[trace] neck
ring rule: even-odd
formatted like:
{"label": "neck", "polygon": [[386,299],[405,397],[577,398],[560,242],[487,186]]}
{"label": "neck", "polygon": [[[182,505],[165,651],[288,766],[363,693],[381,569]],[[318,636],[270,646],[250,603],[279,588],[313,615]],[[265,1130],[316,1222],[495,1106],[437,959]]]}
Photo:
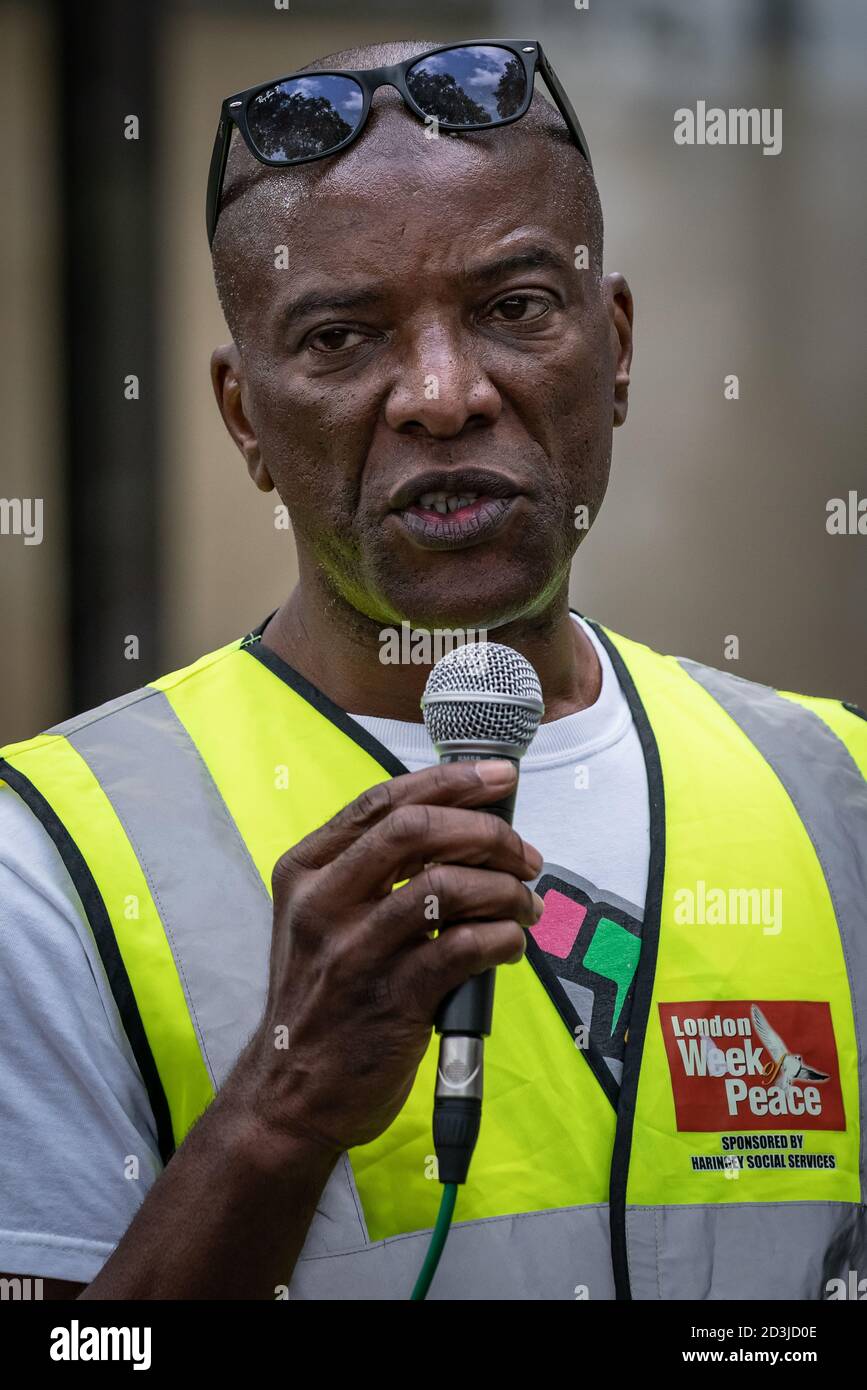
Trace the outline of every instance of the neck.
{"label": "neck", "polygon": [[[335,596],[324,602],[322,593],[312,595],[302,582],[267,624],[261,640],[265,644],[346,712],[411,722],[421,722],[419,703],[430,668],[427,664],[384,664],[381,660],[383,623],[366,617]],[[566,584],[543,612],[504,624],[490,631],[491,640],[513,647],[530,661],[539,675],[546,710],[543,722],[558,719],[594,704],[601,690],[601,669],[592,643],[570,616]]]}

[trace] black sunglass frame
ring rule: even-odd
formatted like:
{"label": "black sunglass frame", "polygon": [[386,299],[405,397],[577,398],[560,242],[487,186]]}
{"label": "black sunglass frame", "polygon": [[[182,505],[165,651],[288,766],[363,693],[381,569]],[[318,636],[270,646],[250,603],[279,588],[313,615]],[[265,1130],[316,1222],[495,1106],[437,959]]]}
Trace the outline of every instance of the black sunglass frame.
{"label": "black sunglass frame", "polygon": [[[439,120],[439,128],[461,132],[484,131],[510,124],[525,116],[532,100],[536,73],[542,77],[575,143],[592,170],[589,147],[572,104],[538,42],[527,40],[468,40],[439,45],[394,65],[364,70],[307,70],[272,79],[228,97],[223,102],[209,170],[206,205],[206,222],[209,246],[213,243],[220,207],[220,202],[233,125],[237,126],[251,154],[262,164],[274,167],[289,167],[338,154],[358,138],[366,126],[374,93],[380,86],[389,85],[395,87],[412,113],[424,122],[430,117],[414,101],[407,87],[406,74],[421,61],[438,53],[477,46],[506,49],[522,60],[526,83],[526,94],[520,109],[512,115],[483,125],[451,123]],[[250,103],[264,90],[295,78],[337,76],[355,80],[362,90],[363,104],[360,119],[350,135],[338,145],[323,152],[291,159],[265,157],[257,149],[249,128],[247,114]]]}

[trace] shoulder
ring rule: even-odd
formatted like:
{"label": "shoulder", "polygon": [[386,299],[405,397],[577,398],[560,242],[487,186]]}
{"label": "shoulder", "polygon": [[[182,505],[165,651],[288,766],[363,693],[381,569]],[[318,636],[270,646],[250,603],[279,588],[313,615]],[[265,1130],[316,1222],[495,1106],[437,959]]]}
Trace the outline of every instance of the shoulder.
{"label": "shoulder", "polygon": [[832,750],[836,759],[845,748],[863,778],[867,778],[867,715],[855,703],[839,698],[815,696],[777,688],[687,659],[679,659],[681,665],[721,703],[743,726],[755,731],[770,751],[801,748],[806,757],[823,749]]}
{"label": "shoulder", "polygon": [[[633,674],[639,677],[638,683],[655,683],[673,693],[686,674],[703,689],[770,755],[796,752],[802,740],[818,755],[824,747],[836,759],[844,754],[844,761],[854,764],[862,778],[867,778],[867,715],[856,703],[846,698],[821,697],[780,689],[735,673],[732,669],[717,668],[688,657],[666,654],[636,640],[621,636],[597,623],[594,629]],[[689,700],[678,712],[679,717],[694,707]]]}
{"label": "shoulder", "polygon": [[127,719],[142,714],[147,720],[150,708],[166,704],[176,691],[206,687],[209,679],[227,659],[240,653],[247,639],[236,640],[202,656],[192,663],[153,680],[149,683],[68,718],[29,739],[0,747],[0,787],[5,782],[21,793],[21,776],[64,755],[63,744],[74,747],[79,738],[92,738],[94,730],[105,729],[113,734],[123,726]]}

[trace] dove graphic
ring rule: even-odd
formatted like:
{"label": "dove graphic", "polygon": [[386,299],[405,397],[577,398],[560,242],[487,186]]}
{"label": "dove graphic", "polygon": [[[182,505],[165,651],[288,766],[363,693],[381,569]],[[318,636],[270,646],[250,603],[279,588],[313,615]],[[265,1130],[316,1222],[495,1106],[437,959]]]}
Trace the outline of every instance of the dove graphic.
{"label": "dove graphic", "polygon": [[807,1065],[800,1054],[792,1053],[770,1024],[756,1004],[751,1004],[752,1022],[760,1039],[771,1059],[762,1071],[766,1089],[776,1083],[784,1093],[789,1092],[793,1081],[821,1082],[829,1079],[829,1075]]}
{"label": "dove graphic", "polygon": [[726,1054],[707,1036],[702,1036],[701,1045],[706,1060],[705,1064],[707,1074],[714,1077],[721,1077],[726,1075]]}

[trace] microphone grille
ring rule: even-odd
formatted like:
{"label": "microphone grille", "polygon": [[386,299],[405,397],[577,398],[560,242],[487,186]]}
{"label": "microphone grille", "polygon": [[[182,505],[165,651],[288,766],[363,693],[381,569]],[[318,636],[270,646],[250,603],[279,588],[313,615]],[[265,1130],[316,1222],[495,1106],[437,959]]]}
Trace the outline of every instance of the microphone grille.
{"label": "microphone grille", "polygon": [[454,648],[439,660],[430,673],[421,702],[426,727],[434,745],[470,742],[493,742],[513,747],[516,756],[522,756],[535,734],[544,712],[541,687],[536,671],[526,658],[507,645],[483,642],[466,644]]}

